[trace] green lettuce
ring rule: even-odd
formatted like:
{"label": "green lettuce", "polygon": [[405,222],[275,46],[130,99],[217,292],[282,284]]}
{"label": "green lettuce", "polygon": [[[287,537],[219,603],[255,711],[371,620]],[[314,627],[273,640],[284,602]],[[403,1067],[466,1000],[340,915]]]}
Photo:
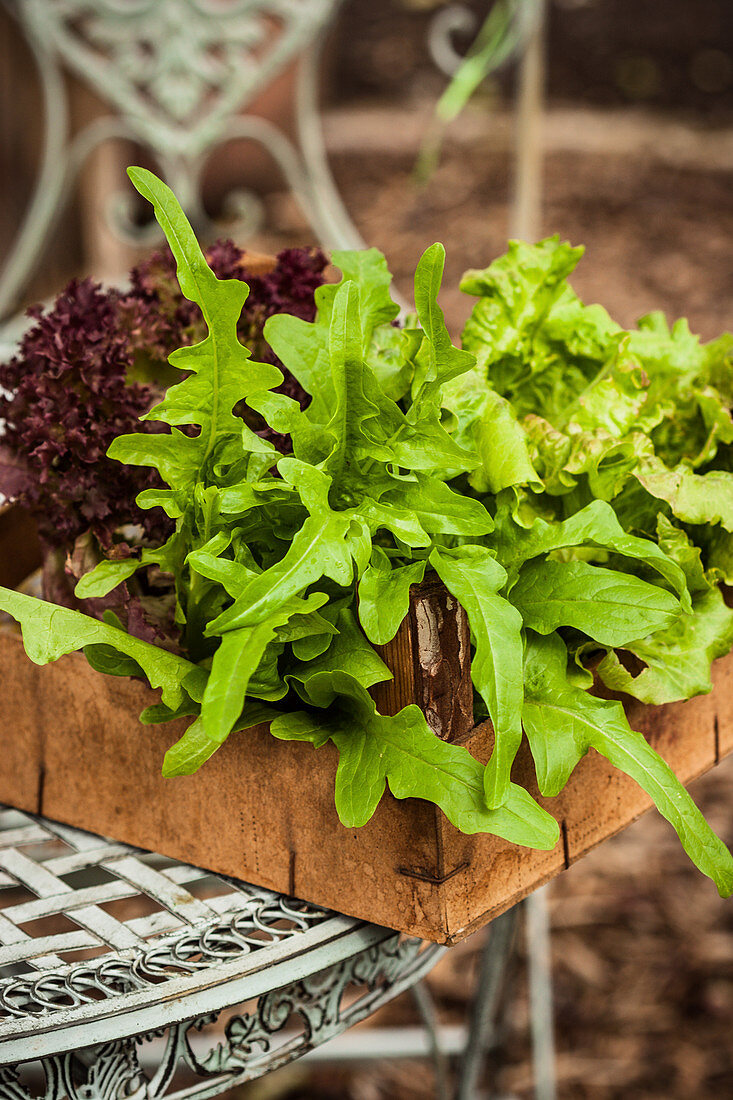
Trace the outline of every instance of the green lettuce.
{"label": "green lettuce", "polygon": [[[264,332],[270,348],[307,393],[304,407],[280,390],[281,370],[253,360],[236,335],[247,285],[215,278],[173,193],[149,171],[130,169],[133,184],[151,202],[175,256],[181,289],[201,309],[208,335],[170,358],[183,376],[146,417],[163,425],[161,434],[129,433],[113,441],[110,457],[157,471],[163,486],[139,494],[141,508],[162,508],[176,525],[170,540],[119,561],[103,561],[76,585],[79,599],[103,597],[141,568],[155,566],[174,586],[182,653],[173,654],[129,635],[113,619],[104,622],[0,588],[0,607],[19,619],[28,653],[39,664],[80,648],[100,673],[143,676],[162,696],[140,716],[144,723],[192,719],[162,763],[167,777],[194,773],[232,735],[267,722],[273,736],[338,751],[335,801],[342,823],[353,828],[368,822],[385,792],[430,800],[463,832],[490,832],[519,844],[551,849],[558,841],[558,824],[511,776],[522,736],[529,738],[542,794],[557,794],[590,747],[640,783],[677,830],[688,854],[725,894],[733,891],[733,861],[662,759],[627,724],[622,706],[594,696],[592,666],[607,685],[655,704],[710,690],[710,663],[733,645],[733,614],[723,602],[717,581],[733,576],[733,447],[731,339],[703,346],[685,327],[652,314],[626,333],[598,306],[585,306],[566,283],[582,252],[553,238],[534,246],[513,241],[506,256],[464,277],[462,288],[477,298],[459,347],[452,342],[438,300],[445,260],[442,244],[431,245],[417,263],[413,312],[399,325],[386,259],[374,249],[333,254],[343,278],[316,291],[317,315],[311,323],[284,313],[270,318]],[[393,675],[374,647],[390,643],[408,614],[412,587],[436,576],[465,610],[470,630],[477,718],[491,718],[495,747],[485,768],[463,747],[439,739],[415,704],[393,715],[380,714],[370,691]],[[254,430],[257,420],[290,442],[292,453],[283,455]]]}

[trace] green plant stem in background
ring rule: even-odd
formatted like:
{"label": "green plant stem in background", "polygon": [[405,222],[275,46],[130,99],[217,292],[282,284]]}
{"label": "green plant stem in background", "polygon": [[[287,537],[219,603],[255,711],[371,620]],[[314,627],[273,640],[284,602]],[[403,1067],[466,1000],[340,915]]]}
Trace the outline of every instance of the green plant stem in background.
{"label": "green plant stem in background", "polygon": [[420,149],[414,170],[415,179],[423,185],[430,179],[437,168],[447,128],[462,112],[481,84],[511,58],[525,40],[533,17],[533,0],[496,0],[480,28],[473,42],[438,101]]}

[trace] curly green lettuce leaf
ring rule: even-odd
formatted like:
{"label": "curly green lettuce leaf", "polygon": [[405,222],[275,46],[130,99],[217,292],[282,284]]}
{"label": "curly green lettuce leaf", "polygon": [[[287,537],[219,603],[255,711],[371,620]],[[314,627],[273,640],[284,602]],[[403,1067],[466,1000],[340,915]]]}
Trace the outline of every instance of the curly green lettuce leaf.
{"label": "curly green lettuce leaf", "polygon": [[[171,425],[171,434],[140,434],[117,437],[107,454],[127,464],[155,466],[172,490],[188,490],[199,480],[207,465],[221,467],[240,458],[243,450],[274,455],[274,448],[252,432],[234,411],[234,407],[251,393],[274,388],[282,382],[282,373],[272,365],[254,362],[237,335],[237,323],[250,288],[239,279],[219,280],[209,267],[189,223],[172,191],[151,173],[141,168],[132,168],[128,171],[133,184],[151,203],[175,257],[179,284],[185,297],[199,305],[208,329],[208,336],[198,344],[175,351],[169,360],[187,374],[183,381],[169,388],[163,400],[144,417]],[[194,425],[201,430],[194,437],[176,430],[178,425]]]}
{"label": "curly green lettuce leaf", "polygon": [[683,461],[694,468],[714,459],[720,445],[731,442],[733,427],[730,412],[730,394],[726,392],[731,366],[731,342],[729,334],[707,345],[690,332],[686,319],[679,320],[670,328],[663,314],[656,312],[639,319],[638,328],[628,334],[628,347],[641,363],[648,381],[649,405],[663,407],[665,414],[663,420],[650,432],[655,452],[666,465],[672,467]]}
{"label": "curly green lettuce leaf", "polygon": [[485,771],[485,795],[490,808],[502,805],[509,792],[511,767],[521,742],[521,711],[523,694],[522,671],[522,618],[516,608],[498,593],[506,582],[506,572],[486,547],[467,545],[453,549],[435,548],[430,557],[430,564],[467,613],[474,649],[471,670],[474,686],[484,701],[495,729],[495,749]]}
{"label": "curly green lettuce leaf", "polygon": [[[590,431],[575,433],[571,436],[572,448],[566,464],[567,474],[577,482],[581,480],[581,474],[586,476],[589,493],[598,499],[613,503],[617,509],[617,499],[625,489],[632,488],[638,484],[633,479],[637,470],[652,451],[651,441],[643,432],[635,430],[622,438],[613,437],[600,428]],[[639,523],[634,523],[634,527],[639,527]]]}
{"label": "curly green lettuce leaf", "polygon": [[525,658],[526,696],[523,711],[523,722],[535,763],[540,791],[546,795],[556,795],[565,785],[576,765],[589,749],[593,748],[637,782],[650,796],[659,810],[675,829],[688,855],[698,868],[715,882],[722,897],[733,894],[733,858],[723,843],[714,833],[684,787],[667,764],[650,746],[642,734],[631,730],[621,703],[596,698],[572,683],[567,674],[567,653],[565,645],[557,634],[544,637],[529,633]]}
{"label": "curly green lettuce leaf", "polygon": [[526,436],[509,402],[488,388],[480,418],[475,422],[474,433],[475,444],[481,461],[481,467],[469,476],[470,484],[479,492],[490,492],[495,494],[508,487],[515,485],[539,484],[539,478],[531,461]]}
{"label": "curly green lettuce leaf", "polygon": [[629,353],[629,337],[624,335],[614,347],[610,358],[597,373],[555,420],[556,427],[573,431],[604,432],[613,438],[621,438],[632,430],[650,431],[672,410],[670,397],[662,404],[651,400],[649,378],[638,359]]}
{"label": "curly green lettuce leaf", "polygon": [[695,473],[685,463],[670,469],[657,456],[648,456],[635,474],[642,487],[651,495],[667,503],[675,517],[687,523],[712,526],[720,523],[726,531],[733,532],[733,473],[726,470],[711,470],[702,474]]}
{"label": "curly green lettuce leaf", "polygon": [[463,342],[465,347],[476,354],[480,366],[488,367],[493,377],[495,366],[508,359],[530,359],[535,334],[565,289],[567,277],[575,268],[584,250],[559,241],[556,235],[533,246],[517,240],[510,241],[507,253],[482,270],[469,270],[462,278],[460,286],[462,291],[479,299],[464,329]]}
{"label": "curly green lettuce leaf", "polygon": [[680,601],[668,591],[632,575],[579,561],[568,562],[534,559],[523,567],[511,592],[512,602],[520,613],[526,626],[542,634],[549,634],[562,626],[573,627],[604,645],[616,647],[668,627],[679,618],[681,611]]}
{"label": "curly green lettuce leaf", "polygon": [[557,236],[532,245],[517,241],[510,242],[508,252],[483,271],[468,271],[461,282],[461,289],[479,298],[463,331],[463,346],[475,354],[482,375],[492,389],[510,400],[518,417],[536,411],[553,421],[571,404],[611,357],[621,331],[599,306],[586,307],[569,288],[566,277],[573,271],[584,250],[562,243]]}
{"label": "curly green lettuce leaf", "polygon": [[611,435],[603,429],[581,431],[574,426],[572,432],[560,431],[541,415],[529,414],[520,422],[526,433],[530,458],[542,482],[545,494],[556,497],[569,494],[581,483],[583,474],[587,477],[587,486],[591,496],[604,501],[613,501],[630,481],[642,458],[652,450],[651,442],[642,432],[634,431],[622,438]]}
{"label": "curly green lettuce leaf", "polygon": [[375,644],[383,645],[393,639],[408,612],[411,586],[422,582],[427,564],[425,560],[413,562],[402,566],[393,567],[390,559],[382,549],[374,546],[370,563],[361,579],[358,594],[359,618],[367,638]]}
{"label": "curly green lettuce leaf", "polygon": [[[173,710],[193,697],[201,699],[208,676],[206,670],[175,654],[130,635],[118,628],[80,613],[0,586],[0,609],[11,615],[21,626],[26,654],[35,664],[42,665],[56,660],[64,655],[88,647],[105,646],[104,654],[108,656],[113,651],[132,661],[145,675],[152,688],[161,690],[162,702]],[[100,655],[98,649],[93,655],[93,660]]]}
{"label": "curly green lettuce leaf", "polygon": [[488,832],[518,844],[544,849],[553,849],[560,835],[556,821],[522,788],[513,783],[502,807],[490,810],[485,804],[482,767],[463,747],[451,745],[434,736],[418,706],[410,705],[391,717],[380,715],[367,691],[352,678],[339,673],[327,674],[329,691],[337,690],[338,706],[325,713],[295,712],[273,720],[271,731],[275,737],[312,742],[317,748],[330,738],[340,752],[336,783],[336,807],[341,822],[348,827],[360,827],[372,817],[388,785],[395,798],[422,797],[439,806],[454,826],[467,833]]}

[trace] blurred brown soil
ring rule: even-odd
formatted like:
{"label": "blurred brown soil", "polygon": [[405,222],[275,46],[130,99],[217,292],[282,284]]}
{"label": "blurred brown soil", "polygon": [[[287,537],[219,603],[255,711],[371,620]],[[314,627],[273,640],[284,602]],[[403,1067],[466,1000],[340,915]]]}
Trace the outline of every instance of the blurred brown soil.
{"label": "blurred brown soil", "polygon": [[[572,282],[583,298],[600,301],[619,322],[629,325],[650,309],[663,309],[673,317],[687,316],[693,329],[709,339],[733,324],[733,173],[661,160],[639,140],[636,150],[604,153],[567,149],[550,150],[546,164],[542,234],[556,233],[587,249]],[[453,330],[459,329],[472,301],[456,289],[461,274],[467,267],[483,267],[507,248],[507,204],[510,194],[510,159],[500,132],[492,150],[492,125],[487,121],[485,132],[466,142],[447,143],[440,167],[424,189],[416,186],[412,178],[413,157],[375,150],[336,152],[332,162],[348,208],[368,243],[385,250],[404,295],[409,295],[411,276],[421,251],[434,240],[442,240],[448,252],[442,303]],[[603,128],[604,115],[597,115],[596,127]]]}
{"label": "blurred brown soil", "polygon": [[[672,319],[686,315],[693,330],[710,340],[733,323],[733,133],[668,124],[662,117],[633,111],[556,111],[548,113],[542,235],[555,234],[587,248],[571,283],[586,301],[600,301],[619,322],[629,327],[645,312],[660,308]],[[412,170],[428,118],[424,106],[418,110],[343,110],[326,119],[332,166],[346,207],[367,244],[384,250],[404,298],[409,298],[414,268],[424,247],[438,239],[446,245],[447,259],[441,303],[452,331],[458,334],[473,301],[457,289],[460,277],[468,267],[483,267],[506,250],[512,165],[510,119],[503,113],[491,118],[473,110],[450,131],[438,169],[424,187],[416,184]],[[310,240],[311,234],[293,200],[277,193],[270,197],[270,213],[281,228],[258,243],[267,251]]]}

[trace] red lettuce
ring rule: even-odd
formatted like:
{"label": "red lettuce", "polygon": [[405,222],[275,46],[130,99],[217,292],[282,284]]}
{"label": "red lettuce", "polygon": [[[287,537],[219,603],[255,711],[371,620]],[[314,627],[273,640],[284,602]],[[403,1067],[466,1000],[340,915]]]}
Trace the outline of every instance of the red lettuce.
{"label": "red lettuce", "polygon": [[[156,473],[107,460],[106,449],[116,436],[141,428],[137,419],[151,407],[170,380],[169,353],[206,335],[199,308],[181,295],[170,250],[158,252],[132,270],[129,291],[105,288],[89,279],[72,281],[48,312],[36,305],[28,313],[36,321],[24,336],[16,356],[0,367],[0,494],[25,506],[36,518],[43,541],[51,548],[70,548],[76,539],[90,530],[104,552],[111,553],[120,526],[138,525],[144,541],[158,544],[167,537],[169,522],[158,509],[143,512],[134,505],[138,492],[158,482]],[[263,340],[262,329],[268,317],[284,310],[310,321],[315,317],[314,291],[322,284],[327,259],[318,249],[288,249],[281,253],[271,273],[248,276],[246,253],[225,239],[214,244],[206,256],[218,277],[246,279],[251,290],[239,323],[240,336],[256,356],[276,361]],[[305,403],[305,393],[286,370],[282,390]],[[162,426],[143,423],[142,431],[160,431]],[[265,428],[276,444],[285,442]]]}
{"label": "red lettuce", "polygon": [[47,313],[35,306],[28,313],[36,321],[23,338],[17,355],[0,368],[0,415],[4,422],[1,445],[0,493],[21,503],[35,516],[43,542],[54,547],[69,545],[82,533],[91,528],[102,546],[110,545],[113,531],[122,524],[139,524],[149,538],[162,538],[161,522],[154,512],[138,510],[134,502],[138,491],[154,483],[150,473],[116,464],[105,457],[109,444],[120,432],[129,431],[152,405],[156,394],[149,386],[127,380],[133,361],[133,349],[118,319],[119,291],[104,290],[90,279],[72,281]]}

